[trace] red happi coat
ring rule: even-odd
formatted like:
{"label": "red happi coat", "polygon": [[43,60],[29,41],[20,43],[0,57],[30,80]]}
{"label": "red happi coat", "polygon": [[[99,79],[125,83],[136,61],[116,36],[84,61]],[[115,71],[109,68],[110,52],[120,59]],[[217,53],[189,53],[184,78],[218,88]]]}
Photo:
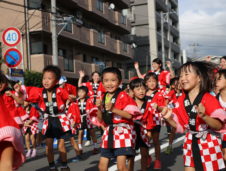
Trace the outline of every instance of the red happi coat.
{"label": "red happi coat", "polygon": [[31,106],[30,111],[26,111],[26,116],[24,120],[22,121],[25,122],[27,120],[31,120],[33,121],[31,125],[28,126],[30,127],[24,126],[23,129],[24,133],[26,133],[27,129],[30,128],[32,134],[38,134],[39,132],[38,126],[40,115],[40,114],[33,106],[32,108]]}
{"label": "red happi coat", "polygon": [[[56,91],[56,100],[58,108],[58,111],[60,115],[58,117],[60,121],[62,128],[64,132],[68,131],[72,128],[70,128],[70,124],[69,120],[64,112],[65,112],[65,107],[66,101],[67,101],[69,96],[68,92],[61,88],[57,88]],[[44,88],[39,88],[35,87],[31,89],[29,95],[27,99],[27,101],[35,103],[38,103],[39,106],[42,111],[44,111],[46,110],[46,106],[44,101],[42,91],[43,93]],[[48,127],[48,114],[45,114],[44,119],[43,125],[42,134],[45,134]]]}
{"label": "red happi coat", "polygon": [[[132,115],[134,117],[131,119],[125,119],[118,115],[113,113],[113,124],[115,125],[113,131],[113,148],[119,148],[130,147],[134,148],[135,147],[136,133],[134,129],[133,123],[133,119],[137,119],[136,117],[141,115],[140,111],[135,102],[126,92],[123,91],[119,93],[119,94],[114,105],[114,107],[120,110],[126,111]],[[108,148],[108,142],[109,126],[104,125],[106,126],[106,127],[103,134],[101,147],[104,148]]]}
{"label": "red happi coat", "polygon": [[64,88],[68,93],[69,94],[75,95],[76,96],[77,95],[77,91],[76,87],[70,84],[66,83],[65,82],[64,86],[63,90]]}
{"label": "red happi coat", "polygon": [[[203,168],[205,171],[212,170],[216,171],[225,168],[225,166],[221,149],[221,142],[220,137],[216,136],[216,135],[211,133],[211,131],[214,132],[199,116],[197,116],[196,123],[196,129],[198,133],[196,137],[198,138],[198,144],[200,152]],[[184,132],[185,130],[189,131],[186,134],[183,147],[184,159],[184,165],[188,167],[194,167],[194,160],[192,152],[192,132],[190,132],[188,124],[189,120],[189,116],[185,109],[184,103],[188,103],[185,100],[185,94],[184,94],[178,98],[179,107],[174,108],[173,112],[174,112],[173,118],[177,124],[176,132]],[[219,103],[216,98],[208,93],[205,93],[201,101],[205,108],[205,114],[211,117],[219,119],[225,125],[226,116],[225,112],[221,107]],[[224,132],[226,130],[221,130]]]}
{"label": "red happi coat", "polygon": [[[3,97],[3,95],[0,95],[0,142],[6,141],[12,143],[14,149],[13,156],[13,169],[18,169],[25,161],[24,151],[23,140],[22,135],[20,129],[18,125],[13,118],[13,114],[14,108],[9,108],[12,110],[9,110],[6,106],[10,105],[6,103]],[[2,147],[4,146],[0,146],[0,157],[2,154]]]}
{"label": "red happi coat", "polygon": [[[90,82],[85,82],[87,83],[82,83],[82,85],[87,87],[89,91],[88,94],[89,97],[94,97],[95,93],[94,95],[94,92],[92,84],[94,83]],[[99,82],[99,86],[97,90],[97,95],[96,93],[97,97],[101,97],[105,92],[105,89],[102,83],[103,82]]]}
{"label": "red happi coat", "polygon": [[79,107],[77,103],[75,102],[71,102],[73,103],[70,103],[67,113],[67,115],[70,121],[71,125],[73,124],[75,124],[75,126],[73,127],[71,126],[71,128],[72,134],[76,134],[76,131],[79,127],[80,122],[81,124],[81,119]]}
{"label": "red happi coat", "polygon": [[152,111],[152,116],[148,116],[152,118],[149,118],[153,120],[153,124],[156,125],[163,125],[164,123],[164,121],[162,117],[161,118],[161,114],[157,109],[153,108],[154,105],[157,104],[157,106],[162,107],[166,106],[164,97],[163,96],[161,92],[162,91],[157,91],[159,92],[156,92],[154,96],[150,101],[150,103],[149,101],[151,107],[150,107],[151,113]]}

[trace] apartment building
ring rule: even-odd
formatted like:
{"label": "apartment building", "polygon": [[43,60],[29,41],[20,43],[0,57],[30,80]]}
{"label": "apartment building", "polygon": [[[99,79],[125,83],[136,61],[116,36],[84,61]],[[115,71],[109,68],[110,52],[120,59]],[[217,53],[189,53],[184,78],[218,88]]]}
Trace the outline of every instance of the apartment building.
{"label": "apartment building", "polygon": [[[107,1],[101,0],[56,0],[56,4],[57,8],[56,17],[58,37],[58,56],[59,66],[63,72],[63,74],[70,79],[75,79],[79,78],[78,71],[83,70],[89,75],[94,71],[100,71],[105,67],[112,66],[120,68],[123,74],[123,78],[128,78],[129,74],[127,71],[126,64],[133,59],[133,54],[131,46],[123,41],[122,37],[130,33],[131,28],[131,24],[125,15],[123,15],[123,10],[129,8],[130,2],[129,0],[111,0]],[[27,10],[23,0],[7,0],[9,1],[0,2],[0,12],[1,18],[0,29],[1,31],[10,26],[16,27],[20,29],[22,34],[22,42],[17,48],[23,50],[23,64],[18,67],[26,69],[30,66],[31,70],[41,72],[44,66],[52,63],[51,13],[51,1],[49,0],[42,1],[38,0],[28,0]],[[29,31],[29,43],[27,40],[26,31]],[[25,27],[25,21],[28,21],[28,28]],[[9,47],[3,47],[3,53]],[[30,48],[30,56],[27,51],[28,47]],[[25,15],[27,11],[27,20]],[[67,21],[69,17],[70,22]]]}
{"label": "apartment building", "polygon": [[[130,11],[130,16],[132,25],[132,29],[131,34],[132,34],[131,41],[134,42],[135,47],[135,51],[134,60],[139,61],[141,68],[143,72],[150,68],[151,61],[156,58],[162,58],[163,56],[162,52],[165,52],[165,59],[169,58],[173,61],[180,61],[180,43],[179,28],[178,5],[178,0],[130,0],[131,4]],[[163,27],[163,35],[161,29]],[[162,44],[162,40],[164,41]]]}

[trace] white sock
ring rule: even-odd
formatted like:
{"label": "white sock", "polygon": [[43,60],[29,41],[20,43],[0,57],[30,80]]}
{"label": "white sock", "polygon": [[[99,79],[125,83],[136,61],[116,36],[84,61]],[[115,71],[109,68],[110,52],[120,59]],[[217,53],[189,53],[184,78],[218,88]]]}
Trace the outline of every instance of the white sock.
{"label": "white sock", "polygon": [[78,144],[79,149],[82,150],[82,145],[80,144]]}

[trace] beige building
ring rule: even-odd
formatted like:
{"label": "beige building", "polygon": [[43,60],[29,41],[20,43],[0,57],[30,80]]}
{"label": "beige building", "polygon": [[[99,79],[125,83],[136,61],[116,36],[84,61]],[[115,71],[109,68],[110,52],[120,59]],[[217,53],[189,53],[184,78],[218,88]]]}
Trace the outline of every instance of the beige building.
{"label": "beige building", "polygon": [[[132,41],[136,44],[135,53],[135,60],[139,61],[141,68],[144,72],[149,68],[152,60],[156,58],[162,58],[162,52],[165,51],[165,59],[170,58],[174,61],[174,60],[178,61],[180,56],[180,43],[179,28],[178,5],[178,0],[131,0],[130,16],[132,24],[132,32],[131,30],[132,37]],[[162,38],[164,42],[164,51],[162,48]],[[163,26],[163,35],[161,30],[161,26]],[[163,24],[160,22],[163,21]]]}
{"label": "beige building", "polygon": [[[89,75],[94,71],[101,71],[104,67],[113,66],[120,68],[122,71],[124,78],[128,78],[129,74],[127,71],[126,64],[133,59],[133,53],[130,45],[122,41],[122,37],[125,35],[130,34],[131,25],[128,19],[122,14],[122,10],[129,8],[130,2],[129,0],[118,0],[111,3],[111,1],[95,0],[56,0],[57,8],[56,20],[57,24],[57,32],[60,32],[58,38],[58,56],[59,66],[62,70],[64,75],[68,77],[78,79],[78,70],[84,70]],[[0,29],[2,35],[2,31],[11,26],[16,27],[21,31],[22,37],[22,41],[16,48],[22,51],[24,61],[18,68],[28,69],[30,65],[30,70],[32,70],[41,72],[44,66],[52,63],[52,49],[51,26],[51,4],[50,0],[28,0],[27,17],[26,21],[26,5],[24,4],[24,0],[7,0],[9,1],[0,2],[0,12],[1,18]],[[68,22],[62,32],[59,31],[64,27],[66,17],[72,18],[72,23]],[[3,44],[2,47],[2,55],[9,48]],[[29,42],[27,41],[26,30],[29,34]],[[29,26],[26,28],[25,20]],[[28,45],[30,48],[30,56],[28,50]]]}

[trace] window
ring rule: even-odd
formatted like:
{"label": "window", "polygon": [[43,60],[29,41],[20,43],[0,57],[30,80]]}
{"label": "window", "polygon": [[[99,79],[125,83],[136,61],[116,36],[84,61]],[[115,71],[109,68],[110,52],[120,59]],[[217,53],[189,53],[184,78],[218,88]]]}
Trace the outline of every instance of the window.
{"label": "window", "polygon": [[123,42],[122,45],[124,53],[125,52],[129,51],[128,50],[127,44]]}
{"label": "window", "polygon": [[97,0],[96,2],[96,6],[97,10],[101,11],[102,13],[103,11],[103,0]]}
{"label": "window", "polygon": [[73,58],[73,54],[72,50],[67,51],[67,54],[65,50],[62,51],[64,56],[63,55],[64,63],[64,71],[74,72]]}
{"label": "window", "polygon": [[72,23],[67,23],[65,29],[64,27],[64,31],[66,31],[72,33]]}
{"label": "window", "polygon": [[105,43],[105,36],[103,31],[98,31],[98,43],[106,44]]}
{"label": "window", "polygon": [[126,26],[126,21],[127,17],[122,15],[121,16],[121,20],[120,18],[121,24],[125,24]]}
{"label": "window", "polygon": [[42,41],[38,41],[34,42],[31,41],[31,54],[42,54],[43,52],[43,42]]}
{"label": "window", "polygon": [[42,1],[38,0],[28,0],[28,8],[31,9],[41,9],[42,7]]}

